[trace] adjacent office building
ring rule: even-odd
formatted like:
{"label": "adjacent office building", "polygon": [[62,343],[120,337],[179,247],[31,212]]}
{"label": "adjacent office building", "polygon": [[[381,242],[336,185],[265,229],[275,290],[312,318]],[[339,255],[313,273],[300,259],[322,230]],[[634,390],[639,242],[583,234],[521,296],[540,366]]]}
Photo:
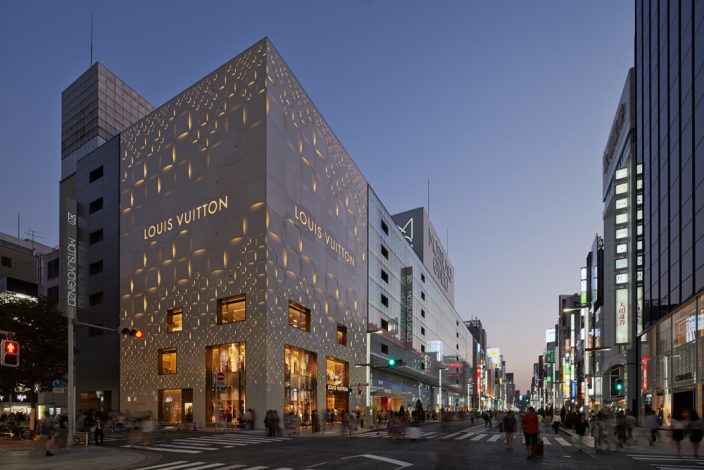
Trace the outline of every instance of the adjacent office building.
{"label": "adjacent office building", "polygon": [[[116,314],[119,300],[118,283],[119,236],[118,228],[119,174],[119,133],[152,110],[152,106],[102,64],[95,63],[62,93],[62,122],[60,202],[60,263],[59,306],[65,314],[72,315],[80,322],[117,329],[119,320]],[[118,338],[116,334],[97,328],[79,326],[75,327],[76,366],[75,389],[78,409],[112,410],[118,408],[119,382]],[[69,377],[66,386],[71,387],[72,381]]]}
{"label": "adjacent office building", "polygon": [[645,0],[636,2],[635,32],[636,92],[636,159],[644,168],[643,230],[645,247],[643,271],[643,289],[644,303],[643,332],[640,336],[639,379],[643,402],[641,409],[651,408],[663,414],[666,423],[685,409],[703,410],[702,379],[704,375],[704,342],[701,334],[704,329],[700,313],[704,306],[704,112],[704,3],[695,1],[670,2]]}
{"label": "adjacent office building", "polygon": [[[454,307],[454,273],[452,264],[424,207],[391,216],[370,187],[369,196],[369,330],[377,333],[370,334],[370,404],[374,409],[398,411],[401,406],[405,408],[420,401],[424,408],[434,407],[453,408],[472,406],[469,398],[473,395],[474,374],[471,359],[471,336]],[[402,360],[402,366],[386,367],[390,358]]]}

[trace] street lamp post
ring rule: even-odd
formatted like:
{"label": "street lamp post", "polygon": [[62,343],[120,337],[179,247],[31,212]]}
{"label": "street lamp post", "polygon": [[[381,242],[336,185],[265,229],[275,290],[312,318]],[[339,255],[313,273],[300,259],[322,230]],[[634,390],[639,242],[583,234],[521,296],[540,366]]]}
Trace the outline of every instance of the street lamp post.
{"label": "street lamp post", "polygon": [[365,367],[366,388],[365,399],[365,404],[368,411],[368,423],[372,423],[373,416],[371,398],[371,386],[372,382],[371,377],[371,370],[373,366],[371,355],[371,339],[373,334],[381,334],[386,330],[382,328],[378,328],[376,329],[367,331],[366,358],[368,362],[361,364],[355,364],[354,367]]}

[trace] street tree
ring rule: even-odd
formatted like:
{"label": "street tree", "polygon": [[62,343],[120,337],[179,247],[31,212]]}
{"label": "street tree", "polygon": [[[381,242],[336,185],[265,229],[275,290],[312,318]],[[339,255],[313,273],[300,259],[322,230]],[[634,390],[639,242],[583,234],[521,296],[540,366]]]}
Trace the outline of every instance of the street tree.
{"label": "street tree", "polygon": [[0,367],[0,391],[3,395],[20,392],[26,393],[32,406],[37,400],[37,392],[52,389],[52,382],[57,379],[65,378],[67,374],[67,319],[62,316],[55,303],[41,297],[38,301],[19,299],[14,299],[0,304],[0,330],[10,331],[14,332],[14,339],[20,343],[19,368]]}

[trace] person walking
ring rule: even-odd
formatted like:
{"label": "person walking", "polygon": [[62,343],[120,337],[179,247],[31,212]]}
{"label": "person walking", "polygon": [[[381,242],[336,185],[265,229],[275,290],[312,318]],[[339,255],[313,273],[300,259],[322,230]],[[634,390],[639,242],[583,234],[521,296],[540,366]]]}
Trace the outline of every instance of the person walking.
{"label": "person walking", "polygon": [[672,421],[672,438],[675,444],[676,449],[678,457],[681,457],[681,443],[684,438],[685,430],[687,425],[688,415],[687,410],[677,415],[677,419],[673,418]]}
{"label": "person walking", "polygon": [[605,432],[605,426],[603,421],[603,417],[600,412],[592,421],[591,430],[591,434],[594,439],[595,452],[602,452],[602,439]]}
{"label": "person walking", "polygon": [[94,427],[95,427],[94,439],[96,445],[104,445],[104,434],[103,429],[105,422],[103,417],[101,414],[97,414],[95,419],[95,423]]}
{"label": "person walking", "polygon": [[40,428],[41,437],[44,442],[45,452],[45,456],[53,456],[50,450],[54,445],[54,432],[55,424],[54,420],[47,410],[44,413],[44,417],[41,423]]}
{"label": "person walking", "polygon": [[583,452],[583,445],[584,437],[589,427],[589,424],[585,418],[583,414],[579,413],[576,419],[575,425],[575,429],[577,436],[579,448],[578,449],[579,452]]}
{"label": "person walking", "polygon": [[692,444],[693,451],[694,457],[698,457],[699,449],[700,442],[702,441],[702,430],[703,432],[702,420],[697,414],[696,410],[693,410],[690,415],[689,422],[689,437]]}
{"label": "person walking", "polygon": [[552,422],[552,426],[556,435],[559,434],[559,428],[562,421],[560,414],[555,413],[557,414],[554,414]]}
{"label": "person walking", "polygon": [[646,418],[646,425],[650,432],[649,441],[649,446],[654,446],[657,439],[658,431],[660,426],[660,422],[655,412],[651,409],[648,414]]}
{"label": "person walking", "polygon": [[527,459],[529,460],[533,458],[535,449],[538,443],[539,435],[539,423],[537,415],[533,407],[529,407],[527,412],[521,419],[527,451]]}
{"label": "person walking", "polygon": [[505,436],[506,447],[507,451],[511,451],[517,424],[515,416],[513,411],[509,411],[509,413],[504,417],[503,422],[503,428]]}

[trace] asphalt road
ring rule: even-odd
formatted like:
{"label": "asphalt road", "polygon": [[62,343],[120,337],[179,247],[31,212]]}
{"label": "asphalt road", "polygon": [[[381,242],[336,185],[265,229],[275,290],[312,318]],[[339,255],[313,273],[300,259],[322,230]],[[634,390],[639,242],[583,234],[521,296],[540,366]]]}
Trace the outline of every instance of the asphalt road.
{"label": "asphalt road", "polygon": [[419,428],[422,435],[417,440],[403,439],[394,442],[383,431],[378,435],[374,432],[341,437],[338,430],[321,435],[274,439],[268,438],[262,432],[218,433],[178,433],[157,435],[148,447],[129,448],[124,440],[105,444],[133,452],[139,452],[148,457],[138,465],[124,468],[131,470],[289,470],[310,469],[318,470],[349,469],[390,470],[402,468],[444,470],[475,468],[488,469],[532,468],[565,469],[608,469],[665,468],[669,470],[680,468],[704,468],[704,459],[687,458],[679,459],[669,454],[641,454],[628,450],[595,454],[591,448],[581,453],[569,437],[544,432],[545,452],[543,458],[527,460],[525,447],[521,443],[521,435],[517,435],[513,450],[508,451],[497,427],[485,429],[483,424],[471,425],[469,421],[452,422],[445,430],[437,423],[426,425]]}

